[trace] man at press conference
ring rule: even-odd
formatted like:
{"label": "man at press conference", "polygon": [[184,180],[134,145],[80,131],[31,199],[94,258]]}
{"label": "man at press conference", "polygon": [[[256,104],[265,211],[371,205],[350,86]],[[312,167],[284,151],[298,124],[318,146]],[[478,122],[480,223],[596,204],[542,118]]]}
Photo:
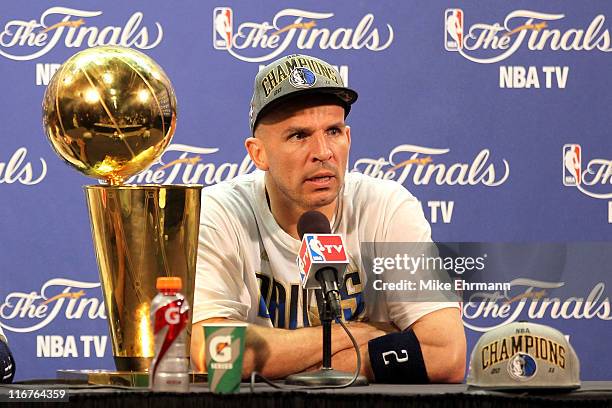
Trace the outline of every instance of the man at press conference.
{"label": "man at press conference", "polygon": [[[342,279],[342,315],[360,347],[362,359],[361,373],[371,381],[402,383],[443,383],[462,382],[465,373],[466,341],[458,302],[399,302],[372,298],[364,288],[368,279],[359,242],[431,242],[431,231],[418,201],[402,186],[392,181],[375,179],[361,174],[346,172],[352,133],[345,120],[358,94],[345,86],[338,72],[325,61],[302,55],[290,55],[272,62],[256,75],[250,113],[251,135],[244,144],[258,171],[204,189],[203,195],[193,313],[192,358],[199,370],[205,370],[204,340],[201,323],[234,320],[248,323],[243,369],[243,378],[257,371],[270,378],[278,378],[321,367],[321,333],[313,290],[302,289],[296,258],[300,245],[297,223],[305,211],[318,210],[330,220],[332,232],[343,236],[350,263]],[[356,357],[351,341],[339,325],[332,325],[332,364],[335,369],[354,371],[356,366]],[[408,350],[409,357],[406,362],[386,365],[381,357],[382,350]]]}

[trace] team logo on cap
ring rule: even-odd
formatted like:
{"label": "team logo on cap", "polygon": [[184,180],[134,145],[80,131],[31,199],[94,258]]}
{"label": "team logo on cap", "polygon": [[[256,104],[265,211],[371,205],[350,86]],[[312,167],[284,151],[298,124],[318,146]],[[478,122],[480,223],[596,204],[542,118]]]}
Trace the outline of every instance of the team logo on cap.
{"label": "team logo on cap", "polygon": [[292,70],[290,74],[289,79],[290,84],[296,88],[309,88],[315,85],[316,80],[316,76],[312,71],[307,68],[303,67],[297,67]]}
{"label": "team logo on cap", "polygon": [[535,359],[528,354],[519,352],[509,359],[507,365],[507,369],[510,375],[513,379],[521,381],[525,381],[529,380],[535,376],[537,369],[537,365]]}

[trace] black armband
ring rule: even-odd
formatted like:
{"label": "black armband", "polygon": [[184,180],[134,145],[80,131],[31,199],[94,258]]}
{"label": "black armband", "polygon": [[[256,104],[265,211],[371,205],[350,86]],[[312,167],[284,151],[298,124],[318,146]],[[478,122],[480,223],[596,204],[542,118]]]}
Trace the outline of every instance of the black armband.
{"label": "black armband", "polygon": [[376,382],[383,383],[406,384],[420,384],[429,383],[429,381],[418,338],[411,329],[409,331],[392,333],[379,337],[368,342],[368,348],[370,361]]}

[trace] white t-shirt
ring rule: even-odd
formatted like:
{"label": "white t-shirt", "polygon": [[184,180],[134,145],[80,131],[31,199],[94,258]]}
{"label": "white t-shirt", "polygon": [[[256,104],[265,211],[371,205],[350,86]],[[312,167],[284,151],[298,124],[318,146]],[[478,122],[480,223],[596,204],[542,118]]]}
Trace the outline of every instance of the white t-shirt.
{"label": "white t-shirt", "polygon": [[[289,235],[277,224],[268,206],[265,194],[264,172],[257,171],[203,189],[193,313],[193,323],[215,317],[224,317],[265,326],[291,329],[319,324],[314,291],[302,289],[296,261],[300,242]],[[343,235],[350,262],[342,282],[341,294],[344,319],[393,322],[398,328],[404,330],[425,314],[446,307],[459,307],[457,302],[389,302],[382,298],[374,299],[373,292],[364,289],[375,278],[371,272],[364,272],[360,242],[431,242],[431,229],[424,216],[420,203],[405,188],[393,181],[375,179],[358,173],[347,173],[335,216],[332,220],[332,233]]]}

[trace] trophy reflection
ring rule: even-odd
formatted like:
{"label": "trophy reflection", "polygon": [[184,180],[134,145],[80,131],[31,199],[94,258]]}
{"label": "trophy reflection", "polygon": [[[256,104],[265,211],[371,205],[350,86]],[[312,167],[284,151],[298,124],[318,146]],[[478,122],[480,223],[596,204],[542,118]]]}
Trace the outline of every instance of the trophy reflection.
{"label": "trophy reflection", "polygon": [[[120,371],[143,372],[148,369],[154,350],[150,311],[150,302],[157,292],[155,282],[159,276],[180,276],[185,284],[184,293],[191,305],[193,300],[200,206],[200,186],[145,185],[137,186],[123,184],[125,180],[145,169],[160,157],[172,139],[176,125],[176,99],[171,83],[162,69],[143,53],[126,48],[109,46],[93,48],[77,53],[63,64],[50,81],[43,100],[43,121],[46,134],[55,152],[69,164],[85,175],[106,181],[104,185],[84,186],[90,216],[93,238],[107,314],[116,368]],[[106,376],[104,380],[89,373],[88,382],[114,382]]]}

